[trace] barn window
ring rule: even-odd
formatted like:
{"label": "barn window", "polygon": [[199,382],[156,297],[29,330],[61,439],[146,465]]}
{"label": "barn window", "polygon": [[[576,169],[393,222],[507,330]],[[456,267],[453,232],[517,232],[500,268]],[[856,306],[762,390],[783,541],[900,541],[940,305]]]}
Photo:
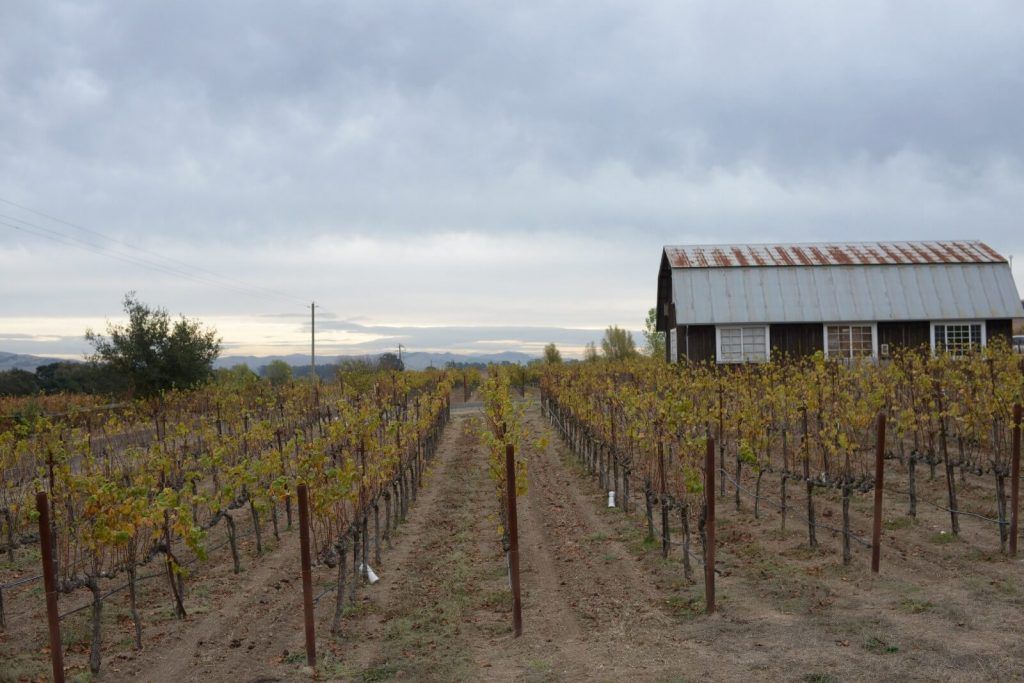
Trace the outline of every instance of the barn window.
{"label": "barn window", "polygon": [[825,325],[826,346],[826,355],[831,358],[850,360],[857,358],[869,358],[875,356],[875,343],[874,326],[870,324],[862,324],[858,325]]}
{"label": "barn window", "polygon": [[933,349],[938,352],[944,351],[956,356],[962,356],[971,350],[982,347],[985,342],[985,327],[983,322],[947,322],[932,324],[932,335]]}
{"label": "barn window", "polygon": [[762,362],[768,360],[768,326],[730,326],[717,328],[718,346],[716,357],[719,363]]}

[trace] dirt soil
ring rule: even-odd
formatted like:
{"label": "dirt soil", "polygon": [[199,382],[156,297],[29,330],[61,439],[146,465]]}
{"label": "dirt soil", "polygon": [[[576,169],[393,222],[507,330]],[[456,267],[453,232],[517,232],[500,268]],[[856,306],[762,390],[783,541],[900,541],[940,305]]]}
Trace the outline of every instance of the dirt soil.
{"label": "dirt soil", "polygon": [[[355,603],[348,606],[340,636],[329,633],[335,595],[327,593],[316,608],[319,661],[315,672],[305,668],[297,532],[286,532],[258,559],[245,547],[242,574],[235,577],[225,548],[196,570],[187,597],[188,619],[174,620],[165,586],[156,578],[142,590],[145,650],[133,651],[123,599],[105,602],[104,666],[96,681],[189,681],[400,680],[596,681],[771,680],[793,681],[1024,680],[1024,564],[1001,557],[995,529],[965,519],[960,539],[948,538],[948,516],[922,505],[917,521],[907,522],[901,500],[888,500],[881,576],[870,575],[868,551],[856,548],[852,565],[842,566],[837,539],[819,530],[820,549],[808,548],[805,528],[793,518],[782,533],[777,511],[767,506],[755,520],[749,498],[737,513],[731,495],[719,502],[719,614],[704,616],[701,568],[694,562],[696,582],[684,581],[678,547],[664,560],[658,543],[647,540],[642,498],[634,495],[632,514],[606,507],[606,494],[563,445],[540,412],[534,394],[524,417],[533,439],[547,442],[528,449],[529,490],[519,505],[524,635],[513,639],[506,563],[498,535],[497,496],[487,474],[487,455],[478,442],[479,403],[453,401],[453,418],[407,519],[383,553],[379,583],[360,587]],[[16,624],[0,636],[0,680],[30,679],[46,672],[45,631],[38,621]],[[74,674],[84,671],[87,612],[67,624],[68,661]],[[854,499],[855,531],[865,534],[870,496]],[[826,523],[838,521],[838,503],[821,497],[819,511]],[[317,593],[330,589],[334,573],[318,567],[315,578]],[[924,483],[921,496],[941,502],[938,485]],[[766,480],[764,494],[777,499],[777,487]],[[789,494],[802,502],[800,489]]]}

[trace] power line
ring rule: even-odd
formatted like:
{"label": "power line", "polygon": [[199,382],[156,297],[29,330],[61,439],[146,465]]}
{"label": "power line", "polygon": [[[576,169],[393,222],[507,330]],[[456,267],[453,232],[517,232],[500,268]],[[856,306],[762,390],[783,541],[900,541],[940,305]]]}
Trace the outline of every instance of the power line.
{"label": "power line", "polygon": [[21,226],[0,219],[2,225],[65,245],[75,247],[110,258],[134,265],[220,288],[228,289],[237,293],[252,296],[265,296],[265,292],[257,292],[256,288],[240,287],[208,278],[177,268],[132,255],[114,252],[103,246],[17,218],[0,213],[0,218],[7,218],[21,223]]}
{"label": "power line", "polygon": [[[65,220],[0,197],[0,201],[48,219],[96,236],[119,245],[125,248],[140,252],[170,263],[174,263],[189,269],[210,275],[219,279],[233,282],[246,288],[253,289],[295,300],[305,302],[305,300],[287,293],[260,286],[255,286],[240,280],[219,274],[211,270],[192,265],[183,261],[119,240],[99,231]],[[9,217],[17,221],[32,225],[26,220]]]}
{"label": "power line", "polygon": [[131,256],[110,252],[101,247],[43,227],[30,224],[31,228],[0,220],[0,224],[22,232],[27,233],[65,245],[75,247],[133,265],[142,267],[191,280],[199,283],[232,290],[237,293],[252,296],[265,296],[261,293],[243,289],[197,276],[178,269],[147,261]]}
{"label": "power line", "polygon": [[[100,238],[130,250],[144,254],[170,264],[175,264],[179,267],[158,263],[154,264],[146,259],[139,257],[126,257],[136,258],[143,262],[138,264],[147,267],[163,268],[166,272],[196,279],[195,273],[187,273],[180,270],[183,268],[234,284],[250,291],[242,293],[260,292],[305,303],[306,300],[282,291],[257,285],[253,285],[233,277],[223,275],[208,269],[192,265],[186,262],[119,240],[99,231],[54,216],[0,197],[1,202]],[[11,220],[59,235],[64,238],[87,244],[96,249],[103,250],[107,248],[53,229],[37,225],[16,217],[3,216]],[[100,250],[101,255],[114,256]],[[224,286],[219,283],[206,282],[220,286]],[[22,228],[5,224],[16,229]]]}

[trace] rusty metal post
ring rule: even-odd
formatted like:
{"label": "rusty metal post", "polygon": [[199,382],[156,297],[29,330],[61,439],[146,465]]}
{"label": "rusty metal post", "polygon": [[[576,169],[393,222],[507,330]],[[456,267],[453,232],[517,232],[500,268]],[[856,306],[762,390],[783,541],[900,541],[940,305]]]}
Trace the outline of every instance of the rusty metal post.
{"label": "rusty metal post", "polygon": [[1017,553],[1020,486],[1020,461],[1021,439],[1021,404],[1014,404],[1013,412],[1012,452],[1011,459],[1011,510],[1010,533],[1010,556],[1015,557]]}
{"label": "rusty metal post", "polygon": [[707,439],[705,466],[705,486],[706,510],[705,532],[706,537],[705,580],[706,606],[706,614],[712,614],[716,611],[715,592],[715,472],[716,468],[715,457],[715,442],[714,437],[709,435]]}
{"label": "rusty metal post", "polygon": [[517,508],[516,479],[514,448],[513,444],[506,444],[506,477],[510,574],[513,597],[513,618],[514,638],[522,635],[522,609],[518,539]]}
{"label": "rusty metal post", "polygon": [[64,677],[63,654],[57,600],[57,587],[51,535],[50,510],[46,492],[40,491],[36,497],[36,504],[39,515],[40,544],[50,645],[52,668],[55,683],[63,683]]}
{"label": "rusty metal post", "polygon": [[316,667],[316,651],[310,555],[309,515],[308,504],[308,493],[306,484],[298,484],[299,523],[300,527],[301,568],[305,630],[305,641],[308,666]]}
{"label": "rusty metal post", "polygon": [[880,551],[884,478],[884,463],[886,428],[886,417],[884,412],[879,412],[876,422],[876,468],[874,486],[874,498],[871,569],[874,574],[879,573],[880,559]]}

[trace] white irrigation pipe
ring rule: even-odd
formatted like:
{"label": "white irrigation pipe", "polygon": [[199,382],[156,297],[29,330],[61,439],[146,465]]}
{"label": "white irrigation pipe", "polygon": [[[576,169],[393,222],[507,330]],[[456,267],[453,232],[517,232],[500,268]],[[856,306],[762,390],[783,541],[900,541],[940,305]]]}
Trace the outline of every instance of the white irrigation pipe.
{"label": "white irrigation pipe", "polygon": [[379,577],[377,575],[369,565],[364,565],[360,564],[360,570],[365,571],[368,581],[371,585],[376,583],[379,581]]}

